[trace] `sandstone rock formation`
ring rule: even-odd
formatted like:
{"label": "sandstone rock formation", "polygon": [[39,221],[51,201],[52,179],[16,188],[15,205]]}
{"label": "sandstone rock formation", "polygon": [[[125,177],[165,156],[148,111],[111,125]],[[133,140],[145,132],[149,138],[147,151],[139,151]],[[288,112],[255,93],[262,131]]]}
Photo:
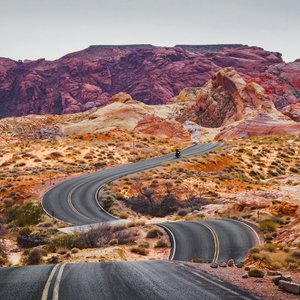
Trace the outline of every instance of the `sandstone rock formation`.
{"label": "sandstone rock formation", "polygon": [[270,116],[265,114],[260,114],[252,119],[246,120],[237,124],[234,124],[224,127],[220,132],[215,138],[217,140],[225,140],[237,138],[243,138],[256,136],[273,135],[296,135],[300,134],[300,124],[292,121],[278,120],[274,119]]}
{"label": "sandstone rock formation", "polygon": [[171,138],[175,140],[190,141],[190,135],[187,129],[180,123],[174,120],[165,120],[153,115],[149,115],[144,118],[140,120],[134,130],[141,133],[152,135],[157,137],[166,138]]}
{"label": "sandstone rock formation", "polygon": [[[274,93],[277,106],[281,108],[296,101],[299,86],[297,69],[300,62],[284,64],[279,53],[266,51],[260,48],[236,45],[187,46],[183,45],[167,48],[148,45],[129,45],[127,46],[92,46],[82,51],[72,53],[54,61],[48,61],[44,59],[33,61],[15,61],[0,57],[0,117],[25,115],[30,114],[62,114],[83,111],[106,104],[111,96],[120,92],[126,92],[131,94],[133,98],[138,99],[148,104],[160,104],[167,103],[185,87],[202,87],[216,71],[224,67],[233,67],[239,72],[263,82],[263,87],[269,87],[270,93]],[[279,82],[284,86],[284,91],[274,87]],[[289,95],[288,101],[284,98]]]}
{"label": "sandstone rock formation", "polygon": [[283,114],[287,115],[287,116],[295,121],[300,122],[300,102],[292,104],[291,104],[283,108],[282,111]]}
{"label": "sandstone rock formation", "polygon": [[217,72],[203,89],[198,91],[198,97],[195,105],[187,109],[187,110],[183,116],[183,118],[192,120],[204,127],[220,127],[259,113],[270,113],[276,110],[270,98],[265,92],[264,88],[251,80],[247,80],[240,76],[234,68],[224,68]]}
{"label": "sandstone rock formation", "polygon": [[129,94],[123,93],[119,93],[110,98],[109,102],[110,103],[103,107],[83,113],[79,116],[81,114],[74,114],[71,122],[70,122],[64,126],[64,132],[69,135],[76,134],[103,132],[109,131],[113,129],[119,129],[138,132],[163,138],[168,138],[185,141],[190,141],[190,135],[187,129],[182,124],[171,117],[173,113],[173,105],[159,106],[150,106],[133,99]]}

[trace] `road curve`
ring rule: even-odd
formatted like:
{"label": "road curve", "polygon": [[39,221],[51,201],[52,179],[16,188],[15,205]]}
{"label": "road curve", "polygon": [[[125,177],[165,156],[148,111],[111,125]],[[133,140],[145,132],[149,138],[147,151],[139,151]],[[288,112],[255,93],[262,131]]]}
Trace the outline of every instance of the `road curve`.
{"label": "road curve", "polygon": [[241,262],[246,256],[250,248],[259,242],[259,238],[255,231],[247,224],[237,221],[229,219],[218,219],[214,220],[209,220],[185,222],[171,222],[159,224],[168,229],[173,245],[173,252],[170,259],[186,261],[190,261],[195,258],[200,258],[205,261],[210,262],[226,262],[230,259],[234,259],[237,262]]}
{"label": "road curve", "polygon": [[[176,160],[173,153],[167,155],[133,163],[119,166],[84,175],[68,180],[56,185],[46,192],[42,200],[42,204],[46,212],[51,215],[53,211],[56,218],[74,225],[80,225],[97,223],[115,220],[115,218],[103,211],[96,201],[95,196],[99,188],[106,183],[127,175],[159,166],[165,162]],[[211,143],[209,144],[196,145],[182,151],[182,157],[206,153],[222,145],[221,143]]]}
{"label": "road curve", "polygon": [[84,299],[89,300],[100,299],[133,300],[137,299],[144,300],[155,299],[159,300],[168,299],[179,300],[183,299],[214,300],[220,299],[225,300],[234,300],[238,299],[249,300],[260,299],[255,296],[199,270],[195,267],[181,262],[167,261],[141,261],[137,262],[82,263],[78,264],[54,265],[24,267],[0,268],[0,299],[11,300],[34,300],[38,299],[45,300],[50,299],[55,300],[59,299],[68,300]]}

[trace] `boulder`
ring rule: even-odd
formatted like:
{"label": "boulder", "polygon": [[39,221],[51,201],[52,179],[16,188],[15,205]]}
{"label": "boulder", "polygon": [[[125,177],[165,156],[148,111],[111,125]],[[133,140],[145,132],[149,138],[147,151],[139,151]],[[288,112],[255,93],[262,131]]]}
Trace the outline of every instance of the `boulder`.
{"label": "boulder", "polygon": [[249,277],[262,278],[264,277],[264,272],[262,270],[258,269],[254,268],[256,269],[252,269],[248,271],[248,273]]}
{"label": "boulder", "polygon": [[287,292],[292,293],[298,295],[300,294],[300,284],[289,282],[291,281],[280,280],[279,283],[279,288]]}
{"label": "boulder", "polygon": [[235,263],[233,259],[230,259],[230,261],[229,259],[227,263],[228,267],[233,267]]}
{"label": "boulder", "polygon": [[291,275],[284,275],[286,276],[281,275],[277,275],[278,276],[274,276],[272,279],[273,283],[276,285],[278,285],[281,280],[282,280],[290,282],[292,281],[292,279]]}
{"label": "boulder", "polygon": [[272,276],[282,276],[282,273],[278,271],[268,270],[267,273],[267,275]]}
{"label": "boulder", "polygon": [[218,264],[216,263],[211,263],[210,266],[212,268],[218,268]]}

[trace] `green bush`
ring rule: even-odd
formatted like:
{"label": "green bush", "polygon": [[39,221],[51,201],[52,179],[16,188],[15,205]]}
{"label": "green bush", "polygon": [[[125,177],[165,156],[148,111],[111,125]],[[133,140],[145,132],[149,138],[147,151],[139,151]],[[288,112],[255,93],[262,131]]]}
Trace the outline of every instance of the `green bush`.
{"label": "green bush", "polygon": [[278,226],[278,224],[273,221],[269,219],[264,219],[266,220],[263,220],[259,222],[259,226],[260,230],[261,230],[265,232],[272,232],[276,231],[276,230]]}
{"label": "green bush", "polygon": [[14,223],[18,226],[22,226],[33,225],[37,224],[42,221],[43,210],[42,206],[38,203],[35,203],[30,201],[26,201],[16,209],[16,211]]}

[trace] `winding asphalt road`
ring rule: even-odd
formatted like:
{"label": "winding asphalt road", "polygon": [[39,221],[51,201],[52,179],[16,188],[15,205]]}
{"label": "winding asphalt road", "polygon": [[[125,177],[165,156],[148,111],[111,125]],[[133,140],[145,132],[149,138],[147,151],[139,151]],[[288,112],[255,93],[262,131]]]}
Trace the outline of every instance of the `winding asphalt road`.
{"label": "winding asphalt road", "polygon": [[[179,299],[242,299],[247,300],[259,298],[220,280],[183,261],[188,261],[194,258],[201,258],[207,261],[217,262],[226,261],[231,258],[239,261],[245,257],[249,248],[259,241],[257,234],[249,225],[236,221],[228,220],[212,220],[185,222],[163,223],[159,225],[166,229],[172,240],[172,253],[169,261],[120,262],[100,263],[65,264],[25,267],[0,268],[0,299],[39,299],[43,300],[74,299]],[[96,200],[99,189],[103,184],[129,174],[159,166],[164,162],[174,160],[174,155],[170,154],[161,157],[109,169],[81,176],[64,182],[55,186],[46,193],[43,200],[44,209],[49,213],[55,211],[55,217],[74,225],[92,224],[102,222],[115,221],[116,218],[108,214],[98,205]],[[203,145],[197,145],[183,151],[182,156],[205,153],[222,145],[218,143]]]}
{"label": "winding asphalt road", "polygon": [[[84,175],[68,180],[56,185],[45,194],[42,201],[43,206],[46,212],[51,215],[53,211],[56,218],[64,221],[73,225],[77,225],[90,224],[115,220],[116,218],[108,214],[99,206],[96,200],[98,189],[106,183],[127,175],[159,166],[165,162],[176,161],[174,153],[162,156],[150,159],[103,170],[96,172]],[[198,154],[203,154],[213,150],[223,145],[220,143],[212,143],[210,144],[196,145],[182,151],[182,157],[185,157]]]}

